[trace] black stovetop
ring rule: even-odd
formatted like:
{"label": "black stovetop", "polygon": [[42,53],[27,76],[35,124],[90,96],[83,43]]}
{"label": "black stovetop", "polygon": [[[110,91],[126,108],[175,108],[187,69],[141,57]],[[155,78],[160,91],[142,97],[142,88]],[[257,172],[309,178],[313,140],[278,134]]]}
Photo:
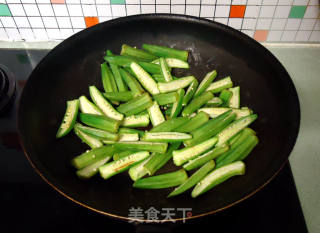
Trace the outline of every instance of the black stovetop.
{"label": "black stovetop", "polygon": [[307,230],[289,163],[285,166],[275,179],[252,197],[228,209],[210,216],[192,220],[185,223],[167,224],[133,224],[109,218],[79,206],[56,192],[38,176],[26,159],[19,145],[16,127],[16,117],[17,103],[23,87],[29,75],[38,62],[47,54],[47,50],[11,50],[0,49],[0,64],[5,66],[14,74],[17,84],[16,100],[10,110],[0,117],[0,199],[2,206],[1,222],[0,231],[4,233],[23,232],[33,233],[40,232],[93,232],[97,230],[108,232],[186,232],[207,231],[225,233],[248,233],[252,232],[259,233],[269,232],[276,233],[305,233]]}

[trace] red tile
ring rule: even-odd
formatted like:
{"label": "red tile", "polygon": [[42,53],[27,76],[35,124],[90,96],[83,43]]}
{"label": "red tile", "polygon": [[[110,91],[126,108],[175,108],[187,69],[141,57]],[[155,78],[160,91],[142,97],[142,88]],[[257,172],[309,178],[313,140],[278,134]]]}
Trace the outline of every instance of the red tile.
{"label": "red tile", "polygon": [[246,7],[245,5],[232,5],[230,9],[230,16],[228,17],[233,18],[243,18],[245,13]]}
{"label": "red tile", "polygon": [[256,30],[254,34],[254,39],[260,42],[266,41],[268,34],[268,30]]}
{"label": "red tile", "polygon": [[88,28],[95,25],[99,23],[98,17],[85,17],[85,19],[86,27]]}

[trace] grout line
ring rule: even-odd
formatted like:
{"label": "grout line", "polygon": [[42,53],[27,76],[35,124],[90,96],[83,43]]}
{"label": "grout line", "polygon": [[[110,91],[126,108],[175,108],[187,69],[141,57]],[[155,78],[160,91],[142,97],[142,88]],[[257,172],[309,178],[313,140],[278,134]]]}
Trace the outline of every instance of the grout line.
{"label": "grout line", "polygon": [[242,20],[241,25],[239,30],[244,30],[242,29],[245,17],[244,18],[247,8],[247,4],[248,0],[246,0],[245,7],[246,5],[245,10]]}

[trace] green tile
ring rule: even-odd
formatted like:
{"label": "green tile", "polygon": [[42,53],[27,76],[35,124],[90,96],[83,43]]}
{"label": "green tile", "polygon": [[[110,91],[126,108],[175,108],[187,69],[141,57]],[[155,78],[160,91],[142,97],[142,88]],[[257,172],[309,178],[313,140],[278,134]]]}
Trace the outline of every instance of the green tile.
{"label": "green tile", "polygon": [[289,16],[289,18],[303,18],[305,13],[306,9],[307,6],[292,6],[291,9]]}
{"label": "green tile", "polygon": [[11,16],[11,13],[7,5],[3,4],[0,4],[0,16]]}
{"label": "green tile", "polygon": [[125,0],[110,0],[111,2],[111,4],[125,4]]}

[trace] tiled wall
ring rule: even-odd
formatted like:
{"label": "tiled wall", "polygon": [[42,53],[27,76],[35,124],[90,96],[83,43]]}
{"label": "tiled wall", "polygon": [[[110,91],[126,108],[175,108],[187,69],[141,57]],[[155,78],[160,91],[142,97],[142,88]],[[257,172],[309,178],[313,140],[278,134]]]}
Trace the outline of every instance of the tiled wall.
{"label": "tiled wall", "polygon": [[83,29],[104,21],[119,17],[144,13],[174,13],[191,15],[205,18],[225,24],[237,29],[262,42],[320,42],[320,10],[319,0],[0,0],[0,40],[22,40],[31,41],[62,40]]}

